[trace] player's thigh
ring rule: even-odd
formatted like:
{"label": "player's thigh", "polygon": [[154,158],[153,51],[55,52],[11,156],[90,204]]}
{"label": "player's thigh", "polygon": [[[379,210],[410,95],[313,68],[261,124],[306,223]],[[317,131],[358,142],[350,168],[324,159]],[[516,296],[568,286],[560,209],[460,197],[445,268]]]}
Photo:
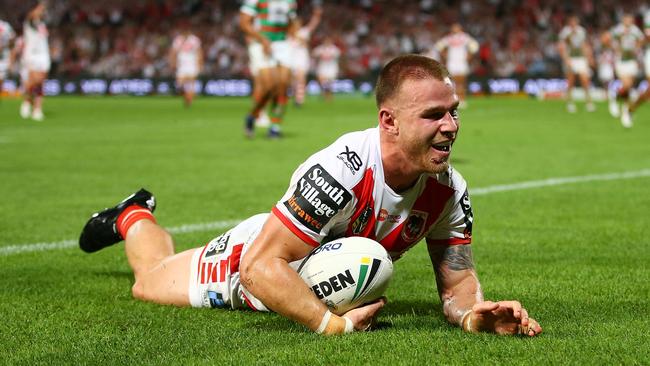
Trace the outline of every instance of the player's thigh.
{"label": "player's thigh", "polygon": [[277,68],[278,82],[278,88],[282,89],[286,89],[289,85],[291,80],[292,74],[292,72],[290,68],[283,66],[278,66]]}
{"label": "player's thigh", "polygon": [[42,71],[38,70],[30,70],[29,75],[29,80],[30,84],[35,85],[43,83],[45,79],[46,75],[46,73]]}
{"label": "player's thigh", "polygon": [[197,249],[190,249],[167,258],[147,273],[139,277],[133,287],[133,296],[141,300],[163,304],[170,304],[180,306],[190,306],[189,298],[190,268],[193,254]]}
{"label": "player's thigh", "polygon": [[257,79],[262,90],[265,91],[272,89],[276,82],[274,72],[275,67],[264,68],[259,70],[258,74]]}
{"label": "player's thigh", "polygon": [[590,79],[590,75],[586,73],[581,73],[583,74],[579,74],[580,81],[582,86],[585,88],[589,87],[591,83]]}

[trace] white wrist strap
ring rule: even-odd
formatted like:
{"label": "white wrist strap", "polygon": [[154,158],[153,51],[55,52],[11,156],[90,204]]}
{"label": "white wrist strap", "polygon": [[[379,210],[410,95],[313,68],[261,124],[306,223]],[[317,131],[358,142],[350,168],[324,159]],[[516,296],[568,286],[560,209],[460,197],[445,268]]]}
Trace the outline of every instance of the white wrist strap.
{"label": "white wrist strap", "polygon": [[[471,317],[472,309],[468,310],[462,315],[460,325],[463,330],[467,331],[471,331]],[[466,330],[464,326],[465,319],[469,316],[467,328]]]}
{"label": "white wrist strap", "polygon": [[345,319],[346,323],[344,333],[350,333],[354,332],[354,327],[353,323],[350,318],[344,317],[342,318]]}
{"label": "white wrist strap", "polygon": [[320,324],[315,333],[322,334],[330,320],[332,313],[328,310],[324,315]]}

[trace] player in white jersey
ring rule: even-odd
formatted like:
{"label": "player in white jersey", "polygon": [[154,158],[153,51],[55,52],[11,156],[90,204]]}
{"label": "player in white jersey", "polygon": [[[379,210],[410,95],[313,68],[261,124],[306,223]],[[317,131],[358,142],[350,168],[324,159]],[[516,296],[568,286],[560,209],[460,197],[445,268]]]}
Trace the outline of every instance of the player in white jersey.
{"label": "player in white jersey", "polygon": [[451,32],[436,43],[435,47],[444,60],[448,70],[456,86],[461,104],[461,109],[466,106],[466,80],[471,71],[470,62],[472,57],[479,49],[479,45],[477,41],[463,30],[462,26],[458,23],[454,23],[451,27]]}
{"label": "player in white jersey", "polygon": [[0,19],[0,99],[2,96],[4,81],[8,74],[9,69],[11,64],[10,59],[10,51],[11,53],[13,39],[15,38],[15,33],[13,29],[10,24]]}
{"label": "player in white jersey", "polygon": [[615,71],[618,77],[621,81],[621,87],[618,92],[617,99],[622,100],[622,106],[620,118],[621,123],[624,127],[628,128],[632,127],[632,120],[629,112],[630,104],[630,92],[639,73],[637,57],[641,47],[644,36],[640,29],[634,23],[634,17],[630,14],[625,14],[621,22],[611,31],[616,53]]}
{"label": "player in white jersey", "polygon": [[326,100],[330,100],[333,94],[332,89],[333,83],[337,78],[339,70],[339,59],[341,55],[341,50],[336,45],[331,37],[326,37],[320,45],[313,50],[313,55],[317,62],[317,76],[323,95]]}
{"label": "player in white jersey", "polygon": [[50,69],[51,64],[48,37],[48,30],[43,20],[46,9],[44,3],[40,3],[30,11],[24,24],[23,37],[24,41],[22,61],[28,73],[28,77],[25,87],[23,101],[20,110],[20,115],[24,118],[31,118],[37,121],[42,121],[44,117],[42,109],[43,97],[43,88],[45,80]]}
{"label": "player in white jersey", "polygon": [[644,93],[631,105],[629,111],[631,119],[632,115],[640,105],[647,101],[650,97],[650,9],[647,9],[644,15],[645,46],[644,59],[644,69],[646,81],[646,89]]}
{"label": "player in white jersey", "polygon": [[176,87],[181,89],[184,97],[184,103],[186,107],[190,106],[194,97],[196,85],[196,80],[203,66],[203,53],[201,45],[201,40],[195,35],[185,26],[182,32],[174,38],[170,52],[169,61],[172,68],[176,70]]}
{"label": "player in white jersey", "polygon": [[290,33],[289,39],[293,50],[293,65],[292,63],[293,79],[294,103],[298,107],[304,103],[307,79],[308,74],[311,62],[309,52],[309,44],[312,34],[320,22],[322,14],[322,8],[318,5],[314,10],[309,22],[303,26],[300,20],[297,20],[294,25],[297,29]]}
{"label": "player in white jersey", "polygon": [[248,138],[254,137],[255,120],[259,117],[260,113],[267,103],[271,102],[270,112],[271,122],[268,133],[268,137],[277,138],[281,137],[280,126],[284,118],[288,97],[288,91],[291,81],[292,50],[287,38],[289,30],[296,28],[293,24],[297,18],[296,0],[245,0],[240,9],[240,20],[239,24],[246,37],[248,44],[250,68],[254,78],[254,87],[252,95],[253,105],[245,119],[245,133]]}
{"label": "player in white jersey", "polygon": [[330,239],[353,236],[367,237],[378,241],[395,260],[421,240],[425,239],[433,266],[444,314],[448,321],[468,332],[489,332],[535,336],[543,330],[518,301],[485,301],[473,263],[471,246],[473,215],[466,182],[449,164],[450,154],[459,129],[458,98],[448,73],[440,63],[425,56],[403,55],[389,62],[380,73],[376,91],[378,127],[344,135],[328,147],[314,154],[296,169],[286,192],[268,215],[255,216],[202,247],[175,254],[171,236],[154,221],[155,200],[149,192],[141,190],[114,207],[93,215],[82,231],[80,246],[84,251],[93,252],[125,239],[126,254],[135,276],[133,295],[138,299],[182,306],[247,307],[258,310],[270,309],[307,327],[328,334],[338,334],[353,330],[366,330],[385,303],[385,298],[352,310],[342,316],[332,315],[295,271],[295,262],[304,259],[313,248]]}
{"label": "player in white jersey", "polygon": [[588,36],[585,28],[579,25],[579,20],[577,16],[570,16],[568,20],[568,24],[561,29],[559,36],[558,49],[564,63],[564,70],[567,80],[567,110],[571,113],[576,113],[576,106],[573,100],[573,91],[575,84],[575,78],[578,77],[585,92],[586,100],[586,110],[591,112],[595,110],[595,106],[592,101],[591,94],[591,67],[595,65],[592,49],[588,41]]}

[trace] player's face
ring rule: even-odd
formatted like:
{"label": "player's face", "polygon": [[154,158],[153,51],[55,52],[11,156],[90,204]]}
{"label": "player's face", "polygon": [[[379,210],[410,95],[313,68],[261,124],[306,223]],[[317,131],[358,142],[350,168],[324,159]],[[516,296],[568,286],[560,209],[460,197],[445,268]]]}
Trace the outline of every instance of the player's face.
{"label": "player's face", "polygon": [[394,112],[394,117],[399,128],[398,142],[407,159],[406,164],[414,164],[413,168],[423,173],[440,173],[448,170],[448,161],[459,127],[458,109],[459,100],[451,81],[448,78],[444,81],[432,79],[416,80],[407,80],[401,86]]}

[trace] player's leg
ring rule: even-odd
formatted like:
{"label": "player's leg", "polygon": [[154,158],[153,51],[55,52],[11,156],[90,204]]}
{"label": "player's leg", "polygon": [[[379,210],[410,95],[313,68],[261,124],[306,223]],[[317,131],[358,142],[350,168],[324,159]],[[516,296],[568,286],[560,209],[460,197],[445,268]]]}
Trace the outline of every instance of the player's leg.
{"label": "player's leg", "polygon": [[253,104],[245,119],[245,132],[248,138],[253,138],[255,121],[259,117],[260,113],[268,102],[271,96],[271,84],[272,86],[274,76],[269,68],[262,68],[257,71],[253,81],[253,91],[251,96],[252,98]]}
{"label": "player's leg", "polygon": [[170,235],[153,221],[146,219],[141,219],[132,225],[126,233],[125,246],[126,256],[135,276],[135,282],[132,288],[132,294],[136,299],[164,304],[170,304],[180,306],[189,306],[189,281],[191,260],[194,250],[188,250],[178,254],[174,254],[174,244]]}
{"label": "player's leg", "polygon": [[192,76],[185,78],[183,92],[184,90],[184,102],[186,107],[189,107],[192,103],[194,98],[195,92],[195,90],[196,78],[193,76]]}
{"label": "player's leg", "polygon": [[307,71],[302,68],[294,70],[294,104],[299,107],[304,103],[306,90]]}
{"label": "player's leg", "polygon": [[566,74],[567,84],[566,98],[567,106],[567,111],[570,113],[575,113],[577,109],[575,103],[573,99],[573,92],[575,84],[575,75],[572,69],[568,69]]}
{"label": "player's leg", "polygon": [[292,74],[290,68],[283,66],[277,66],[275,72],[275,77],[273,89],[273,95],[276,97],[273,99],[274,105],[270,112],[270,118],[271,124],[269,128],[269,137],[274,138],[281,137],[280,127],[283,121],[287,106],[288,98],[288,91],[291,81]]}
{"label": "player's leg", "polygon": [[632,120],[630,112],[630,92],[633,87],[634,83],[634,78],[629,75],[625,75],[621,77],[622,86],[618,94],[619,99],[622,100],[621,115],[621,119],[620,121],[623,127],[628,128],[632,127]]}
{"label": "player's leg", "polygon": [[33,101],[33,107],[31,117],[33,120],[40,121],[44,120],[43,110],[42,112],[43,96],[44,92],[43,91],[44,82],[47,74],[41,71],[36,71],[38,72],[34,72],[34,83],[32,87]]}
{"label": "player's leg", "polygon": [[595,106],[593,103],[591,95],[591,83],[590,76],[588,72],[584,72],[579,74],[580,81],[585,93],[586,111],[591,112],[595,111]]}
{"label": "player's leg", "polygon": [[31,70],[27,70],[23,91],[23,100],[21,104],[20,111],[20,116],[25,119],[30,118],[32,111],[33,99],[33,89],[35,85],[35,81],[36,77],[35,74],[36,72]]}
{"label": "player's leg", "polygon": [[332,99],[332,85],[333,79],[330,75],[330,71],[325,68],[322,68],[318,71],[317,78],[321,88],[321,94],[324,100],[328,101]]}
{"label": "player's leg", "polygon": [[646,79],[647,86],[646,89],[643,94],[642,94],[638,97],[636,101],[630,105],[629,112],[631,114],[636,111],[638,107],[649,99],[650,99],[650,77],[649,75]]}
{"label": "player's leg", "polygon": [[141,189],[115,206],[94,214],[88,221],[83,229],[79,240],[80,248],[86,252],[91,253],[112,245],[125,239],[125,249],[127,258],[135,276],[135,283],[132,289],[134,297],[144,300],[153,301],[165,304],[184,305],[189,305],[188,290],[191,254],[184,252],[174,256],[174,246],[171,236],[161,227],[157,225],[153,213],[155,209],[155,199],[151,193],[145,190]]}

